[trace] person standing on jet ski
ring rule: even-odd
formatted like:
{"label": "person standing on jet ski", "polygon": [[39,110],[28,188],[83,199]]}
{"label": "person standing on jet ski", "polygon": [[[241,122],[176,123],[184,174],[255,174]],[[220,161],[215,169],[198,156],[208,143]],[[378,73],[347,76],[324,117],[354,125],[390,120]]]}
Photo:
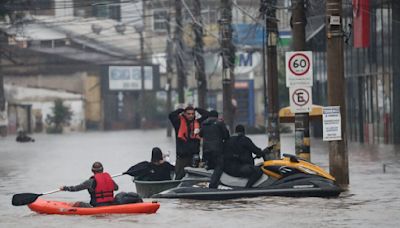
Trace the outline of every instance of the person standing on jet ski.
{"label": "person standing on jet ski", "polygon": [[251,188],[256,181],[261,177],[263,173],[260,167],[254,165],[253,153],[258,157],[263,157],[266,153],[263,151],[253,143],[251,139],[245,136],[245,129],[243,125],[237,125],[235,129],[235,134],[233,135],[226,141],[224,149],[224,171],[231,176],[249,178],[249,179],[246,185],[247,188]]}
{"label": "person standing on jet ski", "polygon": [[[175,130],[176,142],[176,158],[175,171],[176,175],[175,179],[179,180],[183,178],[185,174],[184,167],[191,166],[193,158],[193,156],[198,156],[200,149],[200,139],[201,139],[199,135],[201,123],[208,118],[208,111],[200,108],[195,108],[189,105],[184,109],[180,108],[174,111],[169,114],[169,118]],[[196,111],[201,115],[202,118],[196,119],[195,115]]]}
{"label": "person standing on jet ski", "polygon": [[200,131],[200,135],[203,139],[203,160],[206,163],[207,169],[214,169],[209,186],[211,188],[217,188],[219,183],[220,178],[223,172],[223,158],[224,160],[223,151],[223,147],[224,143],[229,137],[229,133],[224,122],[218,119],[218,112],[214,110],[209,112],[209,116],[203,123]]}

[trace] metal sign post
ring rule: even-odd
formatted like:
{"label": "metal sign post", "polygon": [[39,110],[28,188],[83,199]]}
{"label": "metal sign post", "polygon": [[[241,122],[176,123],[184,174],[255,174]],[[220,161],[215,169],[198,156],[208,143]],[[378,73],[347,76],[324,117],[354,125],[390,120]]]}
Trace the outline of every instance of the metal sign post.
{"label": "metal sign post", "polygon": [[295,149],[296,155],[306,160],[310,160],[310,151],[309,114],[312,108],[312,91],[313,79],[312,52],[308,51],[297,51],[293,52],[286,52],[286,86],[289,87],[290,106],[293,113],[295,113]]}

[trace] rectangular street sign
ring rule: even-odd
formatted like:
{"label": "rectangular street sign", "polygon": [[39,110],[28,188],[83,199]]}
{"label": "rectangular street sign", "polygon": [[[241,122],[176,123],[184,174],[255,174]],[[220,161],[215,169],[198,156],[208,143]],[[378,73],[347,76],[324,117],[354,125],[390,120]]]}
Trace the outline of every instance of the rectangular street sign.
{"label": "rectangular street sign", "polygon": [[293,86],[289,88],[289,93],[290,105],[292,113],[307,113],[311,111],[312,107],[312,91],[311,87],[293,87]]}
{"label": "rectangular street sign", "polygon": [[313,86],[313,70],[312,51],[299,51],[297,52],[286,52],[285,55],[286,59],[285,63],[286,67],[286,87],[299,86]]}
{"label": "rectangular street sign", "polygon": [[323,108],[323,141],[329,141],[342,140],[341,127],[341,123],[340,106],[329,106]]}

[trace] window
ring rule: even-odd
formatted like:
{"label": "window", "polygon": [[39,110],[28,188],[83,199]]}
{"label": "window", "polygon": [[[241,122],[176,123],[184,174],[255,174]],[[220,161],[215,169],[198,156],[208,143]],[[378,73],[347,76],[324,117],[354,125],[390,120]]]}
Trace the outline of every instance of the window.
{"label": "window", "polygon": [[53,0],[36,0],[32,2],[35,5],[31,6],[33,9],[31,12],[32,14],[37,15],[55,15],[54,2]]}
{"label": "window", "polygon": [[167,27],[167,19],[168,13],[166,10],[160,9],[158,10],[153,10],[153,30],[161,32],[162,31],[166,31]]}
{"label": "window", "polygon": [[93,4],[92,12],[93,10],[93,16],[101,18],[108,18],[112,19],[117,20],[119,21],[121,18],[120,11],[120,5],[119,0],[105,0],[101,1],[97,1],[96,4]]}
{"label": "window", "polygon": [[209,25],[214,24],[218,23],[217,22],[217,15],[215,10],[210,10],[209,8],[201,11],[202,16],[202,20],[203,24]]}

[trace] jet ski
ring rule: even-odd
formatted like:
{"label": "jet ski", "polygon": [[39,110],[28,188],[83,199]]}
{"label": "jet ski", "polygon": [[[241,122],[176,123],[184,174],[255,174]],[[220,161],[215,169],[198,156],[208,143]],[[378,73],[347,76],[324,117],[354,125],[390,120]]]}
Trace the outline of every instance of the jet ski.
{"label": "jet ski", "polygon": [[250,188],[245,188],[248,178],[233,177],[223,172],[220,180],[220,184],[217,189],[210,189],[208,187],[213,170],[207,170],[202,168],[185,167],[186,174],[177,187],[161,192],[152,196],[154,198],[179,198],[203,200],[221,200],[245,197],[270,196],[305,197],[337,197],[342,191],[335,183],[335,178],[318,166],[314,164],[301,159],[293,155],[287,154],[283,154],[283,158],[276,160],[267,160],[260,164],[263,174],[261,178]]}

